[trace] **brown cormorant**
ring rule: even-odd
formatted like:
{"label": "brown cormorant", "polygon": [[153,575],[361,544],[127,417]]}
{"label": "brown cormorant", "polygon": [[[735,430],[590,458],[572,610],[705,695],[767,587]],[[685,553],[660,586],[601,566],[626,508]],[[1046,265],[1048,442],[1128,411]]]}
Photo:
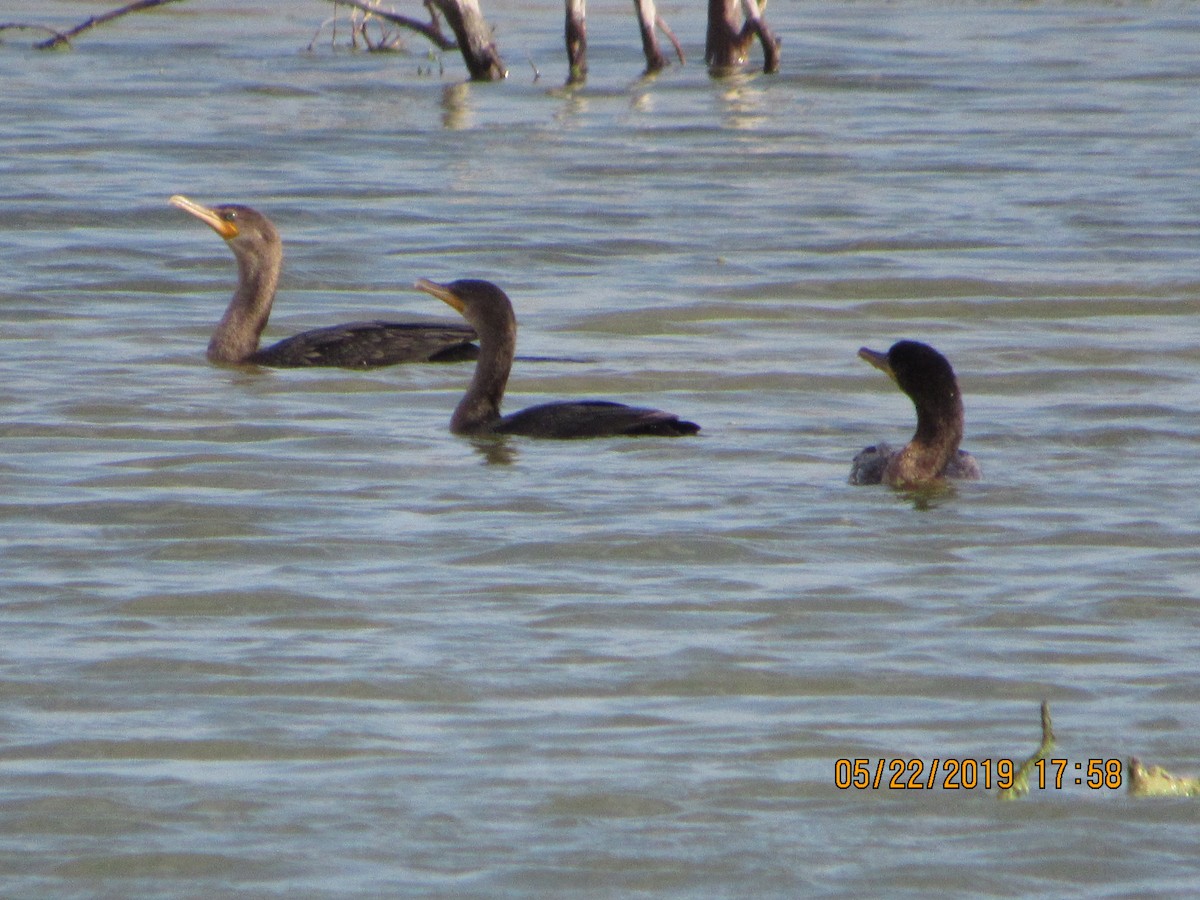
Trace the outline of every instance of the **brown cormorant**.
{"label": "brown cormorant", "polygon": [[260,350],[258,342],[270,316],[282,263],[282,243],[278,232],[268,218],[250,207],[234,204],[206,207],[178,194],[168,201],[203,221],[225,240],[238,261],[238,286],[208,345],[207,356],[211,362],[229,364],[252,364],[274,367],[324,366],[350,368],[371,368],[407,362],[451,362],[478,358],[478,349],[472,342],[476,335],[471,327],[457,323],[400,323],[381,321],[356,322],[305,331]]}
{"label": "brown cormorant", "polygon": [[851,484],[885,484],[895,487],[908,488],[933,483],[942,478],[977,479],[982,477],[981,468],[973,456],[959,448],[963,433],[964,414],[961,396],[952,367],[943,355],[927,344],[909,340],[903,340],[893,344],[886,354],[863,347],[858,352],[859,357],[888,374],[914,403],[917,415],[917,429],[912,439],[902,448],[895,450],[883,443],[865,449],[854,457],[850,479]]}

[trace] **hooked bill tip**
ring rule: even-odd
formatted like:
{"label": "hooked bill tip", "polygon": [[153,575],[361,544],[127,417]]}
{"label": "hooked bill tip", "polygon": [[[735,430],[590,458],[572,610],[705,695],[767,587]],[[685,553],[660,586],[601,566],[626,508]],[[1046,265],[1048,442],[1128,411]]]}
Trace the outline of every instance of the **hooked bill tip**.
{"label": "hooked bill tip", "polygon": [[465,305],[462,300],[449,286],[437,283],[425,278],[421,278],[414,283],[414,287],[439,299],[461,313],[464,311]]}
{"label": "hooked bill tip", "polygon": [[193,201],[181,194],[171,195],[168,202],[172,205],[185,211],[209,225],[219,236],[226,240],[230,240],[238,236],[239,228],[230,217],[224,217],[215,210]]}
{"label": "hooked bill tip", "polygon": [[893,374],[888,359],[887,354],[876,351],[866,347],[861,347],[857,354],[860,358],[889,375]]}

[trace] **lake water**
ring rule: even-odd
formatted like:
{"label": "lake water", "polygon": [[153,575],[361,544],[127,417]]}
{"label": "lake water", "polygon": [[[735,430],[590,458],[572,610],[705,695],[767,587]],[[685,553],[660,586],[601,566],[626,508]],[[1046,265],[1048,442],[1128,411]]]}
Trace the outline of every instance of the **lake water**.
{"label": "lake water", "polygon": [[[1200,22],[1191,3],[771,3],[767,16],[784,43],[781,73],[712,80],[704,70],[701,4],[661,4],[689,59],[646,81],[629,4],[591,4],[589,84],[568,93],[558,4],[485,1],[511,76],[502,84],[464,84],[462,62],[409,37],[410,55],[354,53],[313,36],[330,5],[217,1],[176,4],[90,32],[68,53],[33,52],[34,34],[6,32],[0,51],[0,538],[0,893],[14,897],[1188,896],[1195,890],[1196,806],[1075,785],[1076,764],[1135,755],[1183,774],[1200,771],[1200,512]],[[446,430],[470,365],[410,366],[377,371],[238,371],[208,365],[203,348],[234,284],[233,257],[209,229],[165,203],[170,194],[259,207],[285,235],[285,275],[267,337],[370,316],[451,318],[454,312],[410,287],[415,278],[487,277],[509,290],[522,327],[517,362],[506,407],[588,395],[662,406],[703,424],[699,438],[479,446]],[[846,483],[851,456],[865,444],[912,434],[912,404],[855,352],[906,337],[932,342],[954,362],[967,400],[967,440],[986,477],[928,501]],[[1009,804],[988,790],[839,790],[837,760],[1021,759],[1036,748],[1040,701],[1049,700],[1067,779]],[[15,0],[1,18],[69,26],[111,4]]]}

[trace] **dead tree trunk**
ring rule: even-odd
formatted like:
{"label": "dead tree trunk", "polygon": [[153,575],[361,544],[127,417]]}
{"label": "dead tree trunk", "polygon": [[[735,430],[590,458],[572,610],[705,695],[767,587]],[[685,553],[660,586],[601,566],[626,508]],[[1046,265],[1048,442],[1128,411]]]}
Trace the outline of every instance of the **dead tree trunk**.
{"label": "dead tree trunk", "polygon": [[756,37],[762,46],[764,61],[763,71],[769,73],[779,71],[779,42],[767,25],[762,14],[762,8],[756,0],[709,0],[706,48],[706,61],[714,73],[721,74],[737,69],[746,63],[750,48]]}
{"label": "dead tree trunk", "polygon": [[569,66],[568,84],[582,84],[586,79],[587,67],[586,0],[566,0],[565,37]]}
{"label": "dead tree trunk", "polygon": [[447,23],[455,35],[459,49],[472,79],[479,81],[503,80],[507,75],[507,70],[491,37],[491,31],[481,11],[478,0],[429,0],[444,16]]}
{"label": "dead tree trunk", "polygon": [[651,73],[660,71],[668,65],[658,42],[656,32],[657,15],[654,0],[634,0],[642,42],[643,50],[647,65],[646,72]]}
{"label": "dead tree trunk", "polygon": [[[646,73],[650,74],[666,68],[667,61],[658,41],[656,29],[663,32],[674,48],[681,64],[685,61],[682,46],[656,10],[654,0],[633,0],[647,64]],[[586,80],[587,71],[586,0],[565,0],[566,10],[565,33],[567,53],[570,71],[567,84],[579,84]]]}

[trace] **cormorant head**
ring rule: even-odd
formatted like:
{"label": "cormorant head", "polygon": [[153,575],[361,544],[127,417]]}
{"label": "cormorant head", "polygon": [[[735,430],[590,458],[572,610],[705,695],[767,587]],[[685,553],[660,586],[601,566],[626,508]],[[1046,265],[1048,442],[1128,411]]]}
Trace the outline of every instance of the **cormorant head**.
{"label": "cormorant head", "polygon": [[918,410],[927,409],[931,412],[952,411],[961,403],[954,371],[946,358],[931,346],[913,340],[901,340],[892,345],[886,354],[861,347],[858,356],[888,374],[913,401]]}
{"label": "cormorant head", "polygon": [[441,300],[459,312],[481,335],[515,330],[515,321],[511,303],[504,291],[489,281],[478,279],[462,279],[443,284],[420,278],[413,286]]}
{"label": "cormorant head", "polygon": [[280,244],[278,232],[267,217],[249,207],[238,204],[226,204],[210,207],[197,203],[182,195],[174,195],[168,200],[172,205],[184,210],[207,224],[220,236],[229,243],[235,254],[253,247],[272,246]]}

